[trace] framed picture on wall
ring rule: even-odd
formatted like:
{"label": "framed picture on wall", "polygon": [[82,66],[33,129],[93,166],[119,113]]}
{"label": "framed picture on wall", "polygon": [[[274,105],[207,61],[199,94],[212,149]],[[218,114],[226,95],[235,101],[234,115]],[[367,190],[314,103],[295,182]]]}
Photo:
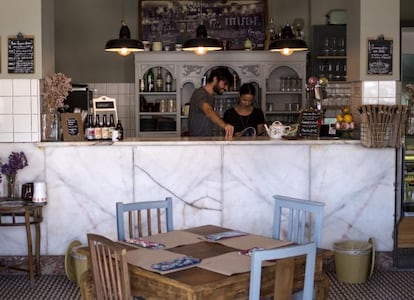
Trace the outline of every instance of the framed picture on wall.
{"label": "framed picture on wall", "polygon": [[148,42],[160,41],[165,45],[173,46],[176,44],[182,44],[188,39],[196,37],[196,29],[202,22],[205,26],[209,36],[221,40],[231,50],[239,50],[244,48],[244,42],[248,37],[252,42],[254,49],[263,49],[265,37],[265,31],[267,15],[267,1],[263,0],[205,1],[195,1],[139,0],[138,10],[138,26],[140,30],[140,39]]}

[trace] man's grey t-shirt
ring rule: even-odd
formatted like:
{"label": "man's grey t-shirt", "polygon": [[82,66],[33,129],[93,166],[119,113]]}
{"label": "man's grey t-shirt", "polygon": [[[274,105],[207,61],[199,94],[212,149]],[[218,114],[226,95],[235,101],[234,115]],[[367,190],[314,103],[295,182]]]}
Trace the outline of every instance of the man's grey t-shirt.
{"label": "man's grey t-shirt", "polygon": [[202,110],[202,105],[205,101],[214,108],[214,104],[215,98],[206,91],[204,87],[199,87],[192,95],[190,101],[189,124],[189,136],[212,136],[213,134],[214,123],[208,118],[206,116]]}

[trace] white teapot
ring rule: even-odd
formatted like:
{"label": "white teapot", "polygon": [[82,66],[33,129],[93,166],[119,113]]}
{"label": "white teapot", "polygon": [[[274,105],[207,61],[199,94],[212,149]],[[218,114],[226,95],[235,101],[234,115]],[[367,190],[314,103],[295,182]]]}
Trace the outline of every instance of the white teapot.
{"label": "white teapot", "polygon": [[267,126],[267,124],[264,125],[267,133],[270,138],[277,139],[281,139],[282,137],[283,136],[288,135],[292,128],[290,126],[286,126],[284,125],[279,121],[274,121],[270,127]]}

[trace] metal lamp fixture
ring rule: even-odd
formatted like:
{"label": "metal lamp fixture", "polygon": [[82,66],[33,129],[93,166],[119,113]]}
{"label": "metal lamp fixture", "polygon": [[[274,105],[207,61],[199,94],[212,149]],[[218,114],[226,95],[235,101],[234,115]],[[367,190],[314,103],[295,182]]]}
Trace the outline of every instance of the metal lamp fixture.
{"label": "metal lamp fixture", "polygon": [[[222,50],[222,46],[219,40],[209,37],[208,36],[206,28],[202,22],[197,28],[196,33],[196,38],[191,39],[184,42],[183,47],[183,51],[193,51],[199,55],[203,55],[209,51],[213,51]],[[200,11],[202,11],[202,0],[201,5]]]}
{"label": "metal lamp fixture", "polygon": [[105,51],[110,52],[116,52],[123,56],[128,56],[131,52],[144,51],[144,47],[141,41],[133,39],[131,37],[130,31],[124,19],[124,2],[123,0],[122,14],[123,14],[121,22],[121,28],[119,34],[119,38],[110,40],[106,43],[105,47]]}
{"label": "metal lamp fixture", "polygon": [[288,23],[282,30],[281,35],[281,39],[272,42],[269,47],[270,51],[275,52],[279,52],[283,55],[288,56],[292,54],[296,51],[307,51],[308,47],[306,43],[303,39],[299,39],[295,36],[291,27]]}

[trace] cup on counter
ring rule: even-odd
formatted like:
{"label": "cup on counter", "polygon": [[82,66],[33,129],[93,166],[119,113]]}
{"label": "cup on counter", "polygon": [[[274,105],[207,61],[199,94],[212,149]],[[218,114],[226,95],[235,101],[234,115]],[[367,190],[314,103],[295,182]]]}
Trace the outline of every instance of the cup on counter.
{"label": "cup on counter", "polygon": [[46,183],[44,182],[34,182],[33,190],[33,194],[32,201],[35,202],[41,203],[42,202],[47,202],[47,196],[46,187]]}
{"label": "cup on counter", "polygon": [[152,50],[155,51],[162,51],[162,42],[156,41],[157,42],[153,42],[152,46]]}
{"label": "cup on counter", "polygon": [[191,104],[187,103],[183,106],[182,110],[183,116],[188,116],[189,114],[190,109],[190,105]]}
{"label": "cup on counter", "polygon": [[175,51],[182,51],[182,44],[177,44],[179,43],[175,44]]}
{"label": "cup on counter", "polygon": [[151,43],[148,41],[142,41],[144,47],[144,51],[150,51],[151,49]]}
{"label": "cup on counter", "polygon": [[119,141],[119,131],[117,130],[113,130],[112,133],[112,141],[115,142]]}
{"label": "cup on counter", "polygon": [[21,197],[22,199],[31,201],[33,196],[33,183],[24,183],[26,184],[22,184]]}

